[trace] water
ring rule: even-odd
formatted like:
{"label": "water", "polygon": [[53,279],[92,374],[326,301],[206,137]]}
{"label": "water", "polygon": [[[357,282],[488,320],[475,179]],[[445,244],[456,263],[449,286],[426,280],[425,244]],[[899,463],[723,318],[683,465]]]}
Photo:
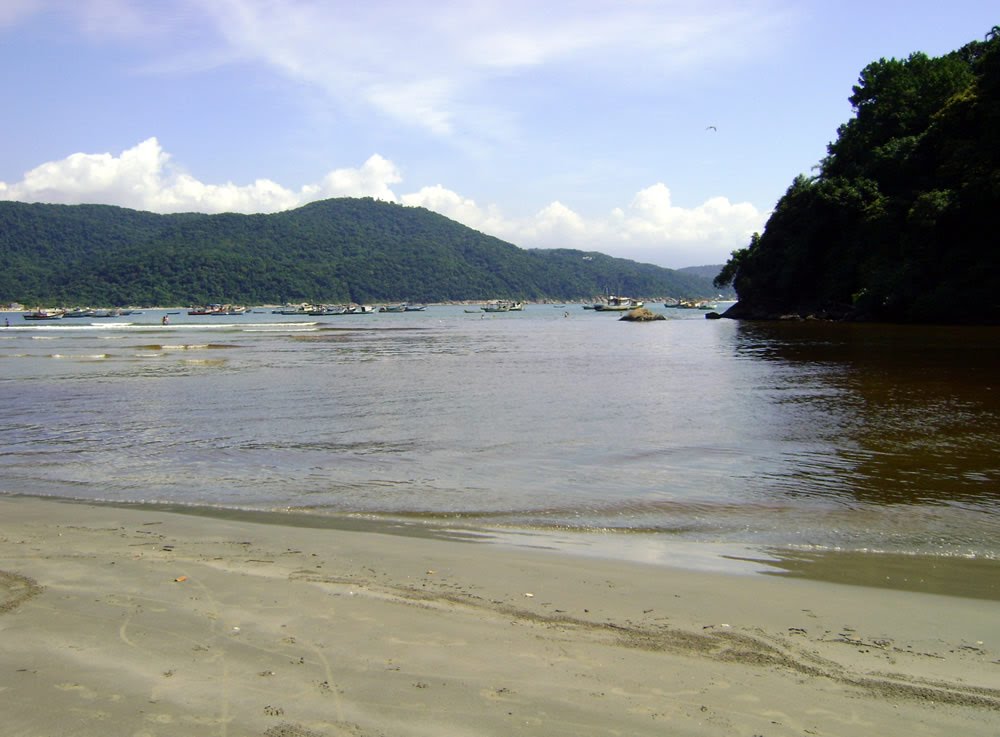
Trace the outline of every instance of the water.
{"label": "water", "polygon": [[993,328],[898,327],[809,323],[755,324],[705,320],[702,312],[661,309],[671,320],[634,325],[577,306],[530,305],[523,313],[469,314],[466,307],[429,307],[427,312],[302,318],[272,315],[269,310],[229,317],[170,316],[172,325],[160,325],[163,310],[112,319],[31,323],[9,313],[10,328],[0,328],[0,491],[103,501],[164,503],[246,510],[293,510],[315,516],[358,517],[473,531],[500,539],[655,561],[694,558],[776,560],[823,552],[997,561],[1000,556],[1000,334]]}

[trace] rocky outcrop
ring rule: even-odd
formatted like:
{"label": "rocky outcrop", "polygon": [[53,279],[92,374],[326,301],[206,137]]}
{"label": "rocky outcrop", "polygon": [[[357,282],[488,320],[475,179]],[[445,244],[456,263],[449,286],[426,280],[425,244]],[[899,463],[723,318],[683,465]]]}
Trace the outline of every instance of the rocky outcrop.
{"label": "rocky outcrop", "polygon": [[619,319],[625,321],[643,322],[661,320],[666,320],[665,316],[659,313],[655,313],[644,307],[640,307],[628,312]]}
{"label": "rocky outcrop", "polygon": [[728,318],[732,319],[753,321],[802,320],[818,320],[850,322],[865,321],[865,316],[853,310],[848,305],[831,305],[821,308],[800,311],[784,312],[766,308],[751,307],[742,302],[738,302],[721,314],[712,312],[705,316],[710,319]]}

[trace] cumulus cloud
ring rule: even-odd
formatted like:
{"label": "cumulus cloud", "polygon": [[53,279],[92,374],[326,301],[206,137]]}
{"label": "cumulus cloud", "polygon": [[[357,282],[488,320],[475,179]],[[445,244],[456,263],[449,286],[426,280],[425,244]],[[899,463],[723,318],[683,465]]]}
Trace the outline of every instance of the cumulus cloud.
{"label": "cumulus cloud", "polygon": [[669,187],[659,182],[636,193],[626,208],[615,208],[604,215],[588,217],[555,200],[527,218],[506,217],[496,205],[483,205],[439,184],[400,194],[393,189],[404,181],[395,163],[375,153],[358,167],[333,169],[320,180],[294,190],[265,178],[244,185],[204,183],[177,167],[154,136],[117,155],[76,153],[61,160],[48,162],[29,170],[20,182],[0,184],[0,199],[67,204],[102,203],[161,213],[192,212],[268,213],[294,208],[316,200],[334,197],[369,197],[432,210],[475,229],[525,247],[559,247],[598,251],[621,257],[673,267],[723,262],[733,249],[746,245],[752,232],[762,230],[767,215],[748,203],[731,203],[726,197],[714,197],[692,209],[674,205]]}
{"label": "cumulus cloud", "polygon": [[761,231],[769,213],[760,211],[750,203],[733,203],[724,197],[714,197],[695,207],[686,208],[673,205],[670,190],[661,182],[636,193],[626,208],[615,208],[603,215],[587,218],[558,201],[545,206],[533,217],[522,222],[506,221],[503,237],[522,246],[545,248],[561,247],[596,251],[633,260],[673,267],[720,263],[727,260],[731,251],[747,244],[752,233]]}
{"label": "cumulus cloud", "polygon": [[45,163],[27,172],[22,181],[11,184],[0,182],[0,199],[67,204],[102,203],[161,213],[188,212],[218,213],[223,212],[253,213],[278,211],[293,208],[317,199],[346,196],[396,200],[391,185],[402,180],[395,165],[378,155],[372,156],[357,169],[337,169],[330,172],[318,183],[307,185],[296,192],[264,177],[246,185],[204,183],[171,164],[171,158],[154,136],[116,156],[110,153],[94,154],[75,153],[62,160]]}

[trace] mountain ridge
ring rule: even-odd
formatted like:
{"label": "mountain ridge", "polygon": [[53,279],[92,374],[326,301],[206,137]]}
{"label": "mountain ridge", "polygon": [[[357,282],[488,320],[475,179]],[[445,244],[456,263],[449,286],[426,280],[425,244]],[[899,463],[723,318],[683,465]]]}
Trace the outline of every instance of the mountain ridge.
{"label": "mountain ridge", "polygon": [[419,301],[434,302],[504,298],[583,300],[608,291],[643,297],[705,297],[718,295],[709,278],[575,249],[525,249],[470,228],[431,211],[367,198],[334,198],[271,214],[159,214],[109,205],[61,205],[0,201],[0,300],[28,304],[198,304],[212,302],[250,303]]}

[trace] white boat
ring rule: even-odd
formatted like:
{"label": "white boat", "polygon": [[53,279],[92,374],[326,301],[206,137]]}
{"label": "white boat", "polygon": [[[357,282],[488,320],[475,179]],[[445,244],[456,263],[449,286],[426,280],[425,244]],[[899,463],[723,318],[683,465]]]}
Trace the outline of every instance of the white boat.
{"label": "white boat", "polygon": [[498,312],[523,311],[523,302],[507,300],[491,300],[481,307],[481,310],[487,312]]}
{"label": "white boat", "polygon": [[399,304],[391,305],[385,305],[379,308],[379,312],[393,313],[400,312],[405,312],[406,306],[404,302]]}
{"label": "white boat", "polygon": [[615,311],[613,312],[627,311],[641,307],[645,304],[642,301],[629,297],[610,295],[602,302],[598,302],[593,305],[594,311]]}
{"label": "white boat", "polygon": [[310,306],[304,304],[302,305],[287,305],[281,308],[272,310],[272,314],[289,315],[308,315],[310,310]]}
{"label": "white boat", "polygon": [[681,299],[663,304],[667,308],[682,309],[714,310],[718,308],[717,304],[708,300],[694,300]]}
{"label": "white boat", "polygon": [[308,315],[313,316],[338,315],[347,314],[348,310],[344,307],[339,305],[319,305],[313,307],[308,311]]}

